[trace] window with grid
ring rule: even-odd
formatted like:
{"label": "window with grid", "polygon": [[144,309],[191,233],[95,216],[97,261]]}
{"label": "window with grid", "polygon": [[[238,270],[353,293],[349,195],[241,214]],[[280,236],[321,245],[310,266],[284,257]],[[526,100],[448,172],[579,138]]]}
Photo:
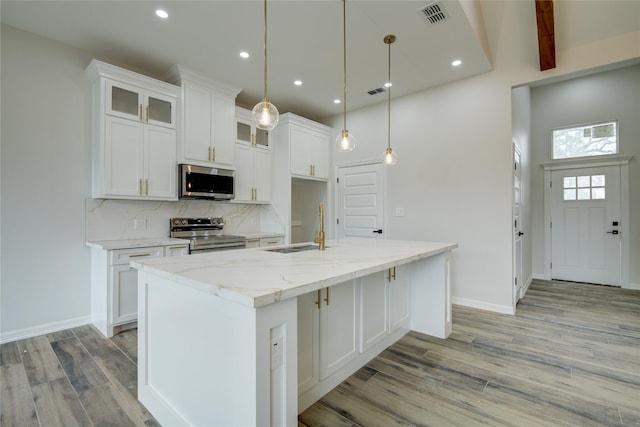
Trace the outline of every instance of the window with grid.
{"label": "window with grid", "polygon": [[585,175],[581,176],[570,176],[564,177],[563,184],[563,200],[567,201],[584,200],[592,200],[605,199],[606,190],[605,185],[605,175]]}
{"label": "window with grid", "polygon": [[618,153],[618,135],[617,122],[613,121],[594,124],[553,129],[553,159],[561,159],[614,154]]}

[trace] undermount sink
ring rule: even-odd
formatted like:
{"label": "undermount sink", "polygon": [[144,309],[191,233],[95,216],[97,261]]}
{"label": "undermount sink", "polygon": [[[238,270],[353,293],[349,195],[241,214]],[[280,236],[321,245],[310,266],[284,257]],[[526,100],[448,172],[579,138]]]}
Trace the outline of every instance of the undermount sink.
{"label": "undermount sink", "polygon": [[307,244],[309,245],[294,246],[278,248],[270,249],[264,249],[267,251],[281,253],[293,253],[311,250],[318,250],[319,246],[315,244]]}

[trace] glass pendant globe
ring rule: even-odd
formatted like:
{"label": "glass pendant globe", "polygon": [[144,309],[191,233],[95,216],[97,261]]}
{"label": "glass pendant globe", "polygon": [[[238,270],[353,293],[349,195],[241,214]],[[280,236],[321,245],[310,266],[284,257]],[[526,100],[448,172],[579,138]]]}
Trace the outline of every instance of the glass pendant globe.
{"label": "glass pendant globe", "polygon": [[276,107],[267,99],[263,99],[262,101],[255,105],[252,111],[252,120],[256,127],[260,129],[267,130],[271,130],[275,128],[279,120],[279,113]]}
{"label": "glass pendant globe", "polygon": [[343,130],[336,138],[336,142],[338,151],[343,152],[347,152],[352,151],[355,147],[355,139],[353,135],[347,130]]}
{"label": "glass pendant globe", "polygon": [[395,165],[397,162],[397,155],[395,151],[394,151],[389,147],[383,153],[383,160],[385,164],[390,165]]}

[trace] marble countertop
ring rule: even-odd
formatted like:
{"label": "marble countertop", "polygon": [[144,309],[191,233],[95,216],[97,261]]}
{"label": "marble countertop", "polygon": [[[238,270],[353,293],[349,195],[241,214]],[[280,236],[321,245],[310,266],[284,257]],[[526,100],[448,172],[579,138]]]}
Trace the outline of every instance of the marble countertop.
{"label": "marble countertop", "polygon": [[405,241],[358,238],[348,238],[337,241],[327,241],[326,251],[320,251],[316,249],[291,253],[278,253],[271,250],[283,246],[228,251],[134,261],[130,265],[141,271],[150,273],[189,287],[250,307],[259,307],[290,298],[390,268],[422,259],[455,249],[459,245],[452,243]]}
{"label": "marble countertop", "polygon": [[106,250],[128,249],[137,248],[159,246],[181,245],[190,243],[189,239],[181,239],[166,237],[159,237],[157,238],[129,239],[119,240],[86,241],[86,245],[90,247]]}
{"label": "marble countertop", "polygon": [[254,239],[266,238],[277,237],[284,237],[284,233],[280,232],[249,232],[245,233],[241,232],[238,232],[234,234],[236,234],[244,236],[249,240]]}

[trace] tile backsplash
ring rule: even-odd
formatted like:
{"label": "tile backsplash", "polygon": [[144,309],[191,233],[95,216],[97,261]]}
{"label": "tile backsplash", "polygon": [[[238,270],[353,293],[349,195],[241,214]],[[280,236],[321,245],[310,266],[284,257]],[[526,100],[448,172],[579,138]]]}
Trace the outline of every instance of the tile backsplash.
{"label": "tile backsplash", "polygon": [[169,236],[169,217],[223,217],[225,222],[224,234],[259,233],[284,233],[284,225],[275,211],[270,205],[258,205],[200,200],[168,201],[137,201],[105,199],[86,199],[86,241],[92,241],[149,238]]}

